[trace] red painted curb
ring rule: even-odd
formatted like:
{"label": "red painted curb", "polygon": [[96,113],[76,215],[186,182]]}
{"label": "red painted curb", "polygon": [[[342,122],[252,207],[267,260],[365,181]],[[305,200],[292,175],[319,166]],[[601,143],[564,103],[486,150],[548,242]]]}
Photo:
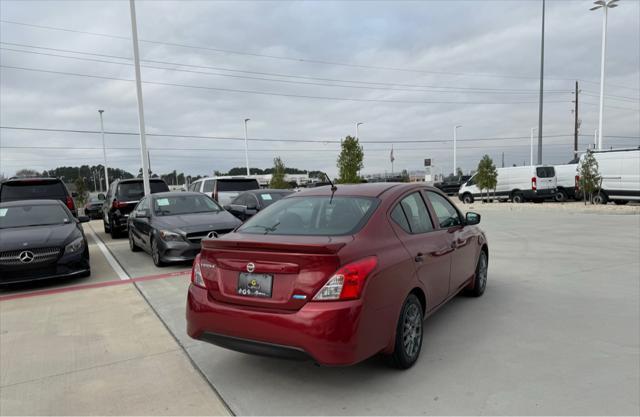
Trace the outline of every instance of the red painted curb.
{"label": "red painted curb", "polygon": [[66,287],[43,290],[27,293],[13,294],[4,296],[0,296],[0,302],[17,299],[48,295],[89,289],[125,284],[141,281],[145,281],[177,277],[190,274],[191,270],[186,270],[184,271],[180,271],[168,273],[145,276],[133,278],[126,280],[114,280]]}

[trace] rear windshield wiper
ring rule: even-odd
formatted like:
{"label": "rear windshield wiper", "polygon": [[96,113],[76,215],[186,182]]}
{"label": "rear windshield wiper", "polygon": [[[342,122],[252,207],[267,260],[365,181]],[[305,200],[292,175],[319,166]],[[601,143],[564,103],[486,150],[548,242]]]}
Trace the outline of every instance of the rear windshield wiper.
{"label": "rear windshield wiper", "polygon": [[260,225],[251,225],[246,227],[247,229],[250,228],[261,228],[265,231],[264,232],[265,235],[276,230],[278,225],[281,223],[279,221],[274,224],[275,225],[270,226]]}

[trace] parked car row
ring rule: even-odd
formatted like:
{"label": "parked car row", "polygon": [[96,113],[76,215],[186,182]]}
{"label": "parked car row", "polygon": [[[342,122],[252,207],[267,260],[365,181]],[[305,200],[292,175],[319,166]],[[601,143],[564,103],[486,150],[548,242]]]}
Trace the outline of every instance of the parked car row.
{"label": "parked car row", "polygon": [[[461,201],[468,204],[473,203],[475,199],[494,199],[500,201],[511,201],[517,203],[528,201],[542,201],[550,199],[561,202],[571,199],[579,199],[583,198],[580,188],[579,163],[555,166],[543,165],[498,168],[497,184],[494,190],[481,192],[476,183],[476,175],[461,185],[458,191],[458,196]],[[616,204],[625,204],[631,201],[640,201],[640,148],[615,150],[597,151],[592,152],[598,164],[598,171],[602,179],[599,192],[592,198],[595,204],[605,204],[611,200]],[[585,159],[583,154],[581,161]]]}

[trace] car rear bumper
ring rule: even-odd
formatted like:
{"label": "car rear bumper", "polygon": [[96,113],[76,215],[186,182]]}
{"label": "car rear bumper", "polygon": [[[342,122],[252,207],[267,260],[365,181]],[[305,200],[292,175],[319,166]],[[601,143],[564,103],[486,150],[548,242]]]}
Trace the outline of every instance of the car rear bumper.
{"label": "car rear bumper", "polygon": [[326,302],[308,302],[298,311],[268,310],[242,306],[215,301],[206,289],[191,285],[188,292],[186,315],[187,323],[187,332],[192,338],[204,341],[241,352],[296,359],[309,358],[321,364],[331,366],[341,366],[353,364],[363,360],[382,349],[358,341],[362,340],[361,327],[361,318],[363,307],[361,300]]}

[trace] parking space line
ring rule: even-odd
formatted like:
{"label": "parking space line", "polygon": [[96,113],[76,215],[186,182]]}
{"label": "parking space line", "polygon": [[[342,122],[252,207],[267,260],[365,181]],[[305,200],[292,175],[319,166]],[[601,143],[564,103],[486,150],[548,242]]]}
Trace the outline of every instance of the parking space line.
{"label": "parking space line", "polygon": [[124,270],[113,256],[106,246],[96,234],[91,225],[88,225],[87,231],[92,241],[96,244],[107,261],[120,280],[130,280],[131,278]]}
{"label": "parking space line", "polygon": [[185,270],[166,273],[125,279],[125,280],[120,279],[73,286],[43,290],[26,293],[22,293],[0,296],[0,302],[10,300],[55,294],[110,286],[126,284],[142,281],[146,281],[178,277],[190,274],[191,270]]}

